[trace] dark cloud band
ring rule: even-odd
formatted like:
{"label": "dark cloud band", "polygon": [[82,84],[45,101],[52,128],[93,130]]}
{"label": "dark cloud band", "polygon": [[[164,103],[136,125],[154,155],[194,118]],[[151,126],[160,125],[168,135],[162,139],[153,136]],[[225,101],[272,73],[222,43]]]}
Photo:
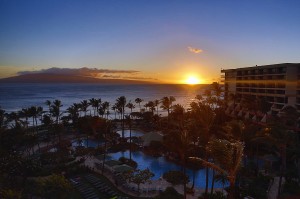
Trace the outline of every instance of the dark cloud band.
{"label": "dark cloud band", "polygon": [[140,71],[130,70],[117,70],[103,69],[91,68],[87,68],[85,67],[76,69],[68,68],[58,68],[54,67],[52,68],[35,71],[22,71],[18,72],[19,75],[32,74],[53,74],[70,75],[89,76],[95,76],[103,74],[114,74],[116,73],[121,74],[119,73],[126,74],[132,74],[137,73]]}

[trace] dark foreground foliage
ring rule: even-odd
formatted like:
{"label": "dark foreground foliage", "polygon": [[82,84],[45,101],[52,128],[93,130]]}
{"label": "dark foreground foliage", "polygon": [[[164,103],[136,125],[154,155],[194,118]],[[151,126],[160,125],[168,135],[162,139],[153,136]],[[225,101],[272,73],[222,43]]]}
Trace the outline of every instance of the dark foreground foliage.
{"label": "dark foreground foliage", "polygon": [[183,199],[183,195],[178,193],[173,187],[167,187],[165,191],[161,192],[157,197],[154,198],[156,199]]}

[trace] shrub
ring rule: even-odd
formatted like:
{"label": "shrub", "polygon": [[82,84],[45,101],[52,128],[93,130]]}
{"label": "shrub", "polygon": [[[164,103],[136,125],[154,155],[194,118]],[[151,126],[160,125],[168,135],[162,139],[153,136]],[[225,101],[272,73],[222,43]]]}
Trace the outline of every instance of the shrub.
{"label": "shrub", "polygon": [[284,193],[293,194],[300,194],[300,188],[299,183],[293,180],[289,180],[291,181],[286,181],[284,185],[284,191],[283,191]]}
{"label": "shrub", "polygon": [[225,199],[227,198],[222,192],[218,191],[214,192],[216,193],[211,194],[207,194],[207,197],[205,193],[203,193],[200,197],[199,195],[199,199]]}
{"label": "shrub", "polygon": [[241,194],[244,196],[250,196],[256,198],[266,198],[267,196],[267,190],[269,186],[270,181],[270,177],[259,175],[258,177],[251,179],[250,178],[246,185],[247,186],[241,187]]}
{"label": "shrub", "polygon": [[100,155],[104,154],[105,151],[104,148],[100,147],[97,147],[95,150],[95,155]]}
{"label": "shrub", "polygon": [[150,148],[158,150],[162,149],[163,145],[162,142],[158,141],[151,141],[149,145]]}
{"label": "shrub", "polygon": [[178,193],[173,187],[167,187],[165,191],[161,192],[158,196],[155,197],[155,199],[171,199],[169,198],[176,199],[183,199],[183,195]]}
{"label": "shrub", "polygon": [[182,184],[187,183],[188,183],[189,179],[187,175],[183,176],[185,175],[180,171],[169,171],[163,174],[163,178],[170,183],[174,185]]}
{"label": "shrub", "polygon": [[109,150],[109,152],[113,153],[121,151],[125,151],[126,148],[123,147],[125,146],[121,144],[117,144],[112,146],[111,146]]}

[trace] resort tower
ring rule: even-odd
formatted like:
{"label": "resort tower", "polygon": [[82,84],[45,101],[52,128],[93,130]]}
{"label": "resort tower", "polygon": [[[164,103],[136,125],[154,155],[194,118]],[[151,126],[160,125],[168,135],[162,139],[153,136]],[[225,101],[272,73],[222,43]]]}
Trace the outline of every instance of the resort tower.
{"label": "resort tower", "polygon": [[[227,103],[228,107],[232,107],[226,111],[233,115],[236,114],[245,115],[245,107],[242,107],[242,100],[248,99],[251,102],[264,101],[266,106],[268,106],[268,113],[273,114],[277,114],[283,108],[288,105],[294,106],[300,113],[300,63],[284,63],[280,64],[275,64],[241,68],[231,69],[222,69],[221,72],[225,74],[221,76],[224,83],[224,97]],[[252,112],[252,117],[257,114],[257,105],[256,107],[255,113],[247,108],[248,111]],[[264,117],[262,112],[262,114],[258,116]]]}

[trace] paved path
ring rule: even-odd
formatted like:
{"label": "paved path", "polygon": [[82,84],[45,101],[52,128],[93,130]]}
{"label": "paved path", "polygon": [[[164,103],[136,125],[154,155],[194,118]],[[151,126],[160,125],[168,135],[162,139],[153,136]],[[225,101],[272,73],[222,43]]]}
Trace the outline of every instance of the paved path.
{"label": "paved path", "polygon": [[[275,199],[279,196],[278,195],[279,181],[280,177],[274,177],[274,180],[268,193],[268,199]],[[286,179],[282,178],[282,185],[284,184],[285,180]]]}

